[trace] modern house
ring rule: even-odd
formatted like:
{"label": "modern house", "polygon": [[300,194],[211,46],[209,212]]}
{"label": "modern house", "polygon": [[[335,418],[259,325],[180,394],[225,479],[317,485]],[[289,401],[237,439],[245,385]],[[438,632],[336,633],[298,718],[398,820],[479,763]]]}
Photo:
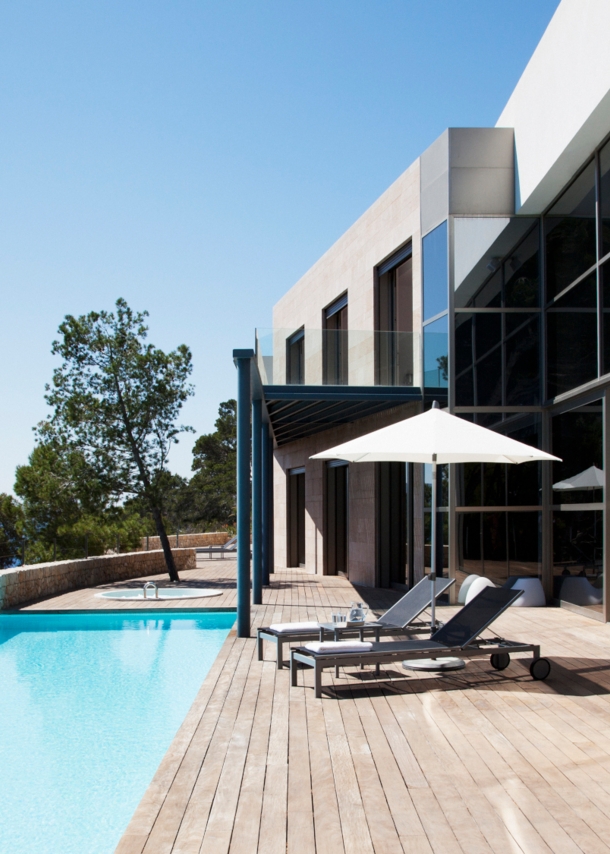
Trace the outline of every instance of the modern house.
{"label": "modern house", "polygon": [[[563,604],[604,620],[610,620],[607,482],[610,433],[610,141],[610,3],[606,0],[562,0],[494,128],[448,128],[273,307],[273,329],[257,330],[255,351],[234,351],[240,371],[241,453],[249,439],[250,397],[253,402],[253,561],[255,581],[275,567],[305,567],[310,573],[346,574],[355,585],[413,585],[429,567],[430,474],[424,466],[396,463],[350,464],[310,460],[314,453],[422,411],[436,399],[452,413],[554,453],[564,462],[517,465],[454,465],[441,470],[439,518],[445,541],[440,561],[457,582],[475,572],[502,584],[511,576],[539,576],[549,603]],[[242,467],[241,520],[247,525],[246,486]]]}

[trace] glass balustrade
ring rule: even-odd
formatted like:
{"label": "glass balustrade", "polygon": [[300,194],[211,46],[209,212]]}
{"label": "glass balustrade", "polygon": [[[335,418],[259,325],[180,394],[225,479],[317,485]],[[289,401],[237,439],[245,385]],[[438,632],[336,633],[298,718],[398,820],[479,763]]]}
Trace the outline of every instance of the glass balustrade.
{"label": "glass balustrade", "polygon": [[421,386],[421,356],[420,337],[417,333],[357,330],[291,329],[258,328],[256,332],[256,358],[263,385],[297,385],[402,386]]}

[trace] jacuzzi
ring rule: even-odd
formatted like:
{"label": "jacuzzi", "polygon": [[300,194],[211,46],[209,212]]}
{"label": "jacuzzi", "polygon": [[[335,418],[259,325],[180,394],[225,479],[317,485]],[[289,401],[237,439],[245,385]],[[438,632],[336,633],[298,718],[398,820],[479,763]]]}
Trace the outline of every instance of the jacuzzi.
{"label": "jacuzzi", "polygon": [[126,600],[153,601],[198,598],[208,598],[221,595],[225,591],[202,588],[196,588],[180,587],[170,588],[161,587],[157,588],[147,588],[145,597],[143,588],[138,589],[134,588],[129,589],[111,590],[95,594],[98,598]]}

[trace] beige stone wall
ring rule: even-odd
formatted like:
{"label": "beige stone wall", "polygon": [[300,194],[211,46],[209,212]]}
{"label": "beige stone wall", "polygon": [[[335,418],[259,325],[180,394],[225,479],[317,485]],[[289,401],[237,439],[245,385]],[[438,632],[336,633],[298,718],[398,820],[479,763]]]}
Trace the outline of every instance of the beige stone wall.
{"label": "beige stone wall", "polygon": [[[279,301],[273,309],[273,329],[295,330],[304,325],[307,334],[305,354],[305,383],[320,384],[322,371],[321,346],[315,346],[315,334],[307,331],[322,329],[322,310],[343,292],[348,291],[348,324],[350,331],[373,331],[375,327],[374,294],[375,267],[411,239],[413,248],[413,330],[420,332],[422,305],[421,295],[420,182],[419,158],[406,170]],[[374,350],[372,336],[362,336],[352,352],[352,340],[350,336],[350,384],[373,384]],[[280,363],[284,357],[286,339],[283,335],[274,348],[274,358],[278,358],[278,376],[282,375]],[[414,384],[419,386],[419,358],[416,358]]]}
{"label": "beige stone wall", "polygon": [[[324,490],[324,461],[310,460],[310,456],[335,445],[417,414],[420,410],[421,403],[404,404],[353,423],[340,426],[278,448],[274,453],[274,563],[277,568],[286,568],[287,492],[286,473],[291,468],[305,467],[305,487],[306,525],[305,534],[306,568],[311,573],[323,574]],[[374,587],[376,560],[375,525],[376,504],[375,493],[375,464],[362,463],[349,465],[349,578],[354,583]]]}
{"label": "beige stone wall", "polygon": [[[208,533],[180,533],[177,542],[176,534],[169,534],[168,537],[172,549],[177,548],[194,548],[220,545],[224,545],[231,537],[227,532],[210,532]],[[161,548],[159,536],[150,536],[148,539],[148,550],[156,550]],[[147,550],[147,541],[145,537],[141,541],[141,550]]]}
{"label": "beige stone wall", "polygon": [[[138,577],[163,573],[166,569],[162,551],[151,551],[111,555],[107,555],[72,561],[60,561],[2,570],[0,572],[0,610],[17,607],[26,603],[74,590]],[[192,548],[172,549],[178,571],[194,569],[196,564],[196,555]]]}

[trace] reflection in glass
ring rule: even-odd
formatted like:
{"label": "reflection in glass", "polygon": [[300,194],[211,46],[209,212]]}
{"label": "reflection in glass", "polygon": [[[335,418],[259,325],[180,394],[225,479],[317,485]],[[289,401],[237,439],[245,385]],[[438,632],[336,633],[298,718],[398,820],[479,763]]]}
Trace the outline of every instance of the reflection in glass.
{"label": "reflection in glass", "polygon": [[[553,484],[563,484],[592,467],[603,470],[603,423],[602,400],[584,406],[552,417],[552,453],[560,458],[561,462],[553,462]],[[589,487],[585,489],[554,489],[554,504],[594,503],[603,501],[603,490]]]}
{"label": "reflection in glass", "polygon": [[[537,512],[512,512],[507,514],[508,530],[508,548],[509,566],[508,575],[513,576],[539,576],[541,572],[541,514]],[[521,468],[521,466],[509,466],[509,468]]]}
{"label": "reflection in glass", "polygon": [[498,347],[477,363],[475,375],[475,405],[492,406],[502,405],[502,349]]}
{"label": "reflection in glass", "polygon": [[504,511],[494,513],[484,513],[482,521],[483,529],[483,568],[485,576],[491,579],[495,584],[502,585],[508,577],[507,554],[507,515]]}
{"label": "reflection in glass", "polygon": [[603,306],[603,369],[604,373],[610,372],[610,260],[601,267],[602,296]]}
{"label": "reflection in glass", "polygon": [[602,237],[601,253],[602,257],[610,252],[610,141],[602,149],[600,153],[600,205]]}
{"label": "reflection in glass", "polygon": [[595,209],[595,169],[593,160],[563,194],[553,207],[545,219],[546,266],[547,300],[555,296],[596,262]]}
{"label": "reflection in glass", "polygon": [[446,316],[424,327],[424,386],[431,388],[446,388],[448,383],[448,320]]}
{"label": "reflection in glass", "polygon": [[465,577],[473,573],[482,574],[482,540],[481,513],[461,513],[457,515],[459,552],[458,559],[458,574],[457,585],[461,584]]}
{"label": "reflection in glass", "polygon": [[595,283],[594,273],[570,291],[548,310],[547,324],[548,332],[548,389],[550,398],[580,385],[597,377],[597,317],[595,303],[589,308],[585,307],[593,299]]}
{"label": "reflection in glass", "polygon": [[379,276],[378,287],[378,308],[377,363],[378,385],[400,385],[411,386],[413,382],[412,302],[412,257],[408,257],[402,263]]}
{"label": "reflection in glass", "polygon": [[505,345],[505,405],[537,405],[540,401],[540,375],[539,332],[540,326],[539,315],[519,314],[504,314],[506,338]]}
{"label": "reflection in glass", "polygon": [[553,555],[554,575],[553,594],[555,598],[601,612],[603,599],[603,510],[594,510],[553,512]]}
{"label": "reflection in glass", "polygon": [[304,384],[304,341],[305,337],[304,328],[302,328],[288,338],[286,344],[286,382],[289,384]]}
{"label": "reflection in glass", "polygon": [[347,293],[325,310],[325,328],[323,334],[324,374],[323,378],[324,384],[335,385],[346,385],[348,381],[348,316]]}
{"label": "reflection in glass", "polygon": [[502,301],[502,269],[498,269],[475,296],[472,302],[473,306],[479,308],[501,307]]}
{"label": "reflection in glass", "polygon": [[447,247],[447,222],[445,221],[431,232],[424,237],[422,242],[423,266],[424,320],[427,320],[447,310],[448,306],[448,270]]}
{"label": "reflection in glass", "polygon": [[539,269],[539,230],[538,225],[533,230],[508,258],[504,265],[504,307],[520,308],[535,307],[539,306],[539,284],[540,280]]}

